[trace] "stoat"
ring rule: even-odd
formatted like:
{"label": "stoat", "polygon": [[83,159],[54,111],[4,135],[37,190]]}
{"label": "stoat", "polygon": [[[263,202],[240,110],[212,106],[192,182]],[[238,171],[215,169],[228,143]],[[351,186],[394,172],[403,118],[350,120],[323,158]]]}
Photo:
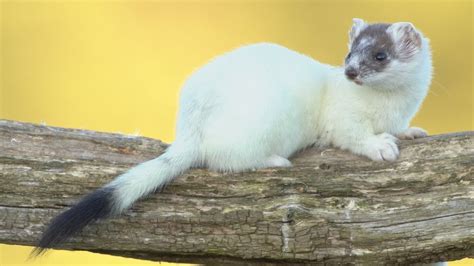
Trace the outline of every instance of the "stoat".
{"label": "stoat", "polygon": [[377,161],[394,161],[400,153],[396,143],[397,138],[409,139],[427,136],[426,132],[419,128],[409,127],[409,123],[419,108],[428,91],[432,75],[432,66],[429,40],[410,23],[404,22],[389,24],[368,24],[360,19],[354,19],[349,35],[349,52],[342,67],[336,67],[320,63],[309,57],[279,45],[270,43],[261,43],[244,46],[216,57],[189,77],[181,90],[176,139],[165,153],[154,159],[135,166],[106,185],[86,196],[73,207],[54,218],[38,243],[34,254],[40,254],[49,248],[56,247],[71,236],[93,221],[121,213],[139,199],[163,187],[174,178],[193,167],[206,167],[212,170],[233,172],[270,167],[290,167],[291,163],[287,158],[309,145],[334,146]]}

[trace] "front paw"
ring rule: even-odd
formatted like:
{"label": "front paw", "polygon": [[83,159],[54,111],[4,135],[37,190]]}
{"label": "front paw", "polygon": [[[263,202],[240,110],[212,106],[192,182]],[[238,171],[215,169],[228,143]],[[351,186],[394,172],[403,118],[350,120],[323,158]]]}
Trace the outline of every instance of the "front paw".
{"label": "front paw", "polygon": [[371,138],[367,140],[363,154],[375,161],[393,161],[397,159],[399,155],[399,150],[396,143],[397,138],[387,133],[382,133]]}
{"label": "front paw", "polygon": [[404,140],[411,140],[428,136],[428,133],[424,129],[416,127],[411,127],[406,130],[396,135],[397,137],[398,138]]}

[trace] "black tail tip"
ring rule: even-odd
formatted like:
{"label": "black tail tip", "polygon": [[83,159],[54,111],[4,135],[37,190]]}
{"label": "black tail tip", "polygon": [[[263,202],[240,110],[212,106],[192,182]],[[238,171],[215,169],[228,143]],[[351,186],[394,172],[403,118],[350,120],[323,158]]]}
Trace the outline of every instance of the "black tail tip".
{"label": "black tail tip", "polygon": [[37,257],[41,256],[49,249],[37,246],[30,252],[28,259],[28,260],[32,260],[36,258]]}
{"label": "black tail tip", "polygon": [[54,218],[42,236],[34,249],[30,254],[30,259],[44,254],[47,250],[58,246],[75,234],[79,232],[90,223],[108,216],[112,214],[113,188],[101,188],[86,196],[73,207]]}

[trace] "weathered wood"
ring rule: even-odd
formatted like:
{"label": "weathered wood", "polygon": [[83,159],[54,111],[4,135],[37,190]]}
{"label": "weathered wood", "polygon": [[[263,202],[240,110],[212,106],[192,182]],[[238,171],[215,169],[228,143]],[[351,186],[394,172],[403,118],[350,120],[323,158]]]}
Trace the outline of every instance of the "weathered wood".
{"label": "weathered wood", "polygon": [[[474,256],[474,131],[401,142],[401,158],[396,162],[377,163],[334,149],[321,150],[309,149],[293,158],[294,167],[287,169],[271,169],[232,174],[222,174],[196,169],[178,178],[162,192],[138,203],[122,216],[94,224],[69,242],[64,248],[81,250],[154,260],[183,261],[211,263],[260,264],[268,263],[385,264],[427,262]],[[166,148],[166,144],[153,139],[81,130],[57,128],[0,120],[0,243],[32,245],[51,218],[75,202],[83,195],[103,185],[133,165],[159,155]]]}

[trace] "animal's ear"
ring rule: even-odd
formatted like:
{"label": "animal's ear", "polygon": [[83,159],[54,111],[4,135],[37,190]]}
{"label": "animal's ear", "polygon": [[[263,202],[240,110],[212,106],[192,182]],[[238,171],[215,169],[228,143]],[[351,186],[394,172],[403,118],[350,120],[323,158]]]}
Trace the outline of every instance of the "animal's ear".
{"label": "animal's ear", "polygon": [[407,22],[398,22],[398,23],[391,24],[387,30],[394,42],[400,58],[404,59],[408,59],[413,56],[419,51],[421,50],[422,42],[422,36],[415,28],[411,23]]}
{"label": "animal's ear", "polygon": [[362,19],[357,18],[353,18],[353,24],[351,29],[349,32],[349,39],[350,39],[349,43],[351,44],[353,41],[359,34],[367,25]]}

